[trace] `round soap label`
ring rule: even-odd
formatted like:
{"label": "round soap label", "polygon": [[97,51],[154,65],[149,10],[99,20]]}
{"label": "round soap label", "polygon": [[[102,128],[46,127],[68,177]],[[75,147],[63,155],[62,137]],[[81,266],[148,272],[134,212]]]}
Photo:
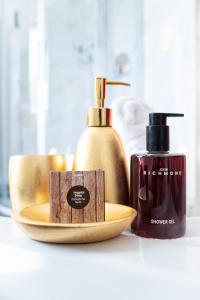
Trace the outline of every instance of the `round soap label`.
{"label": "round soap label", "polygon": [[73,208],[77,209],[81,209],[83,208],[89,203],[90,197],[89,191],[83,186],[78,185],[76,186],[71,187],[67,194],[67,201],[69,205]]}

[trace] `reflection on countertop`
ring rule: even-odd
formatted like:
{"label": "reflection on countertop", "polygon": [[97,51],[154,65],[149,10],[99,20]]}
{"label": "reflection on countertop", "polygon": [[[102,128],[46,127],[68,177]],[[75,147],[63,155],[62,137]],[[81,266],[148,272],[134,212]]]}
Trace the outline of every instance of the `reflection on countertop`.
{"label": "reflection on countertop", "polygon": [[199,279],[200,261],[200,217],[187,218],[187,233],[185,237],[173,240],[157,240],[140,238],[135,236],[128,230],[116,238],[105,242],[77,245],[61,245],[40,243],[28,239],[9,218],[0,218],[0,299],[24,299],[24,287],[30,299],[44,299],[44,294],[47,299],[61,299],[128,299],[131,295],[135,298],[146,299],[186,299],[199,299],[200,291]]}

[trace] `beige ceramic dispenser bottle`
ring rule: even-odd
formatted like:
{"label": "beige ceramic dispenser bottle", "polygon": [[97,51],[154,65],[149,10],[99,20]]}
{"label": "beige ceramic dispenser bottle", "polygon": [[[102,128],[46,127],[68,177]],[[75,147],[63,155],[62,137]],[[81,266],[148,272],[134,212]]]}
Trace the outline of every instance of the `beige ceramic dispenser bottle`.
{"label": "beige ceramic dispenser bottle", "polygon": [[124,82],[110,81],[105,78],[99,77],[95,79],[96,106],[89,109],[88,113],[87,122],[88,126],[81,136],[79,140],[76,153],[74,158],[73,169],[75,171],[83,171],[101,169],[105,171],[105,200],[108,202],[128,205],[129,201],[129,193],[128,178],[127,163],[123,144],[119,135],[112,127],[112,109],[104,107],[106,94],[106,85],[130,85]]}

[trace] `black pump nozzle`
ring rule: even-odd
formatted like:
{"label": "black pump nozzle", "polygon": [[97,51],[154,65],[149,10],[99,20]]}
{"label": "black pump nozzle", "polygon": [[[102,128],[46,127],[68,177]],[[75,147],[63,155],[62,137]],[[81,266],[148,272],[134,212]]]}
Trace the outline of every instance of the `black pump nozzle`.
{"label": "black pump nozzle", "polygon": [[146,137],[147,145],[147,150],[151,152],[158,151],[169,151],[169,126],[167,126],[167,117],[183,117],[184,115],[185,114],[171,113],[150,113],[149,116],[149,126],[147,126],[146,133],[147,133]]}
{"label": "black pump nozzle", "polygon": [[184,115],[185,114],[173,113],[150,113],[149,116],[149,124],[150,126],[157,125],[166,126],[167,117],[183,117]]}

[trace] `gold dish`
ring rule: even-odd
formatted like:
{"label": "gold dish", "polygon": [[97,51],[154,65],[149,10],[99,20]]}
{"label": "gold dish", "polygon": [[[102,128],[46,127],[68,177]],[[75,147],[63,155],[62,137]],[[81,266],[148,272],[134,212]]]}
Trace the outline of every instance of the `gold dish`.
{"label": "gold dish", "polygon": [[107,240],[117,236],[123,231],[127,229],[136,216],[136,211],[132,208],[123,205],[107,203],[105,205],[105,222],[91,223],[75,224],[71,224],[49,223],[49,203],[45,203],[25,208],[18,213],[14,212],[13,217],[17,222],[24,232],[32,239],[39,241],[53,243],[86,243],[97,242]]}

